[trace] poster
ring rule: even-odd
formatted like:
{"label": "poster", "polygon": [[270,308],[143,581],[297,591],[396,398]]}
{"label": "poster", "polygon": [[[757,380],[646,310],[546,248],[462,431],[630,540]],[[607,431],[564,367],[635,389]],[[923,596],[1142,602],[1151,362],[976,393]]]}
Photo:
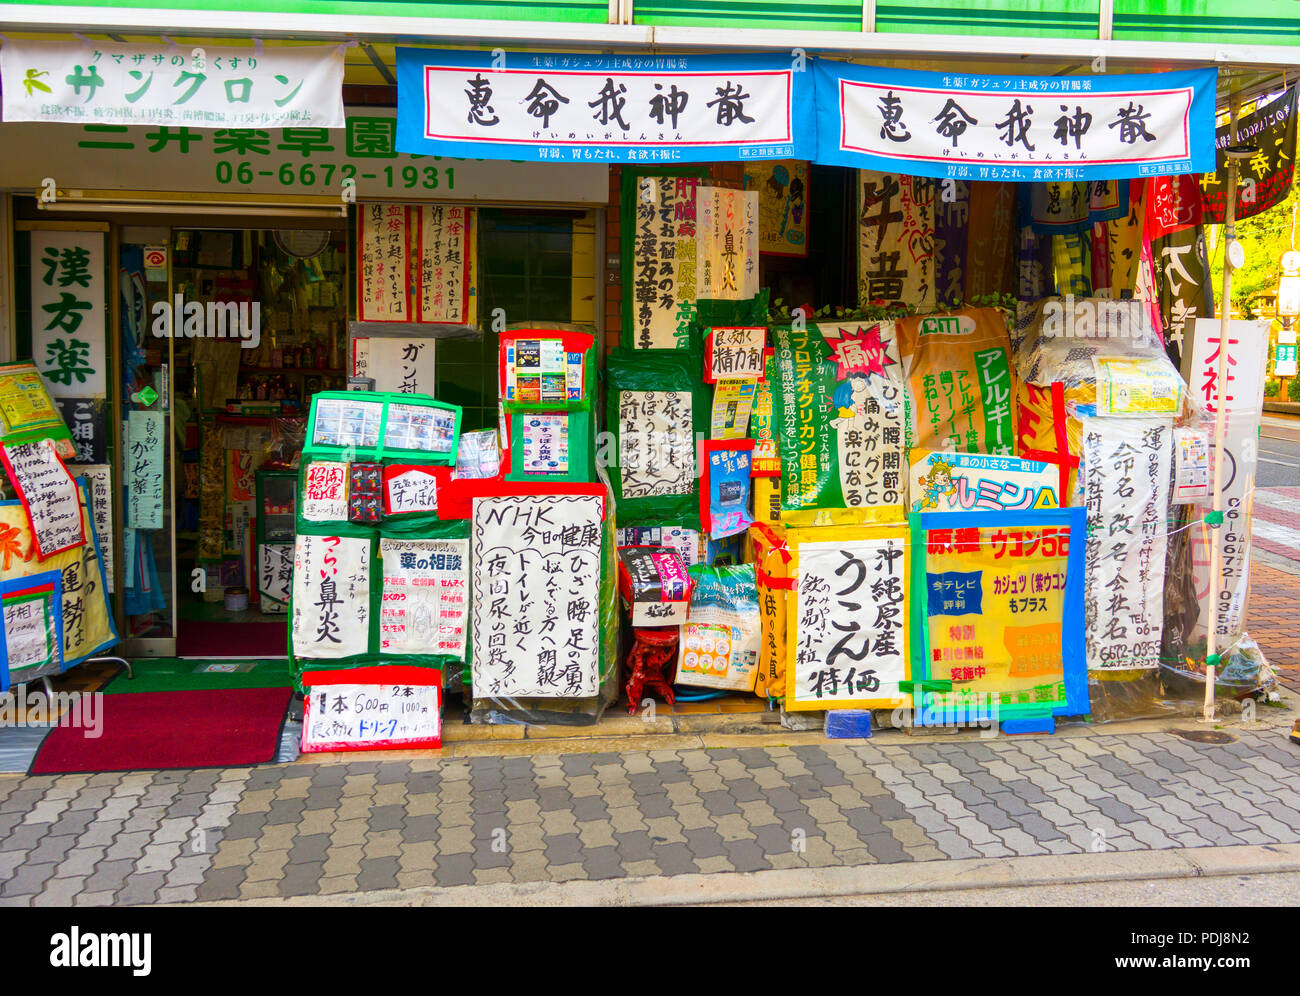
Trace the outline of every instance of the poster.
{"label": "poster", "polygon": [[100,550],[104,563],[107,591],[111,593],[115,591],[114,559],[113,548],[115,534],[113,513],[111,465],[106,464],[96,465],[68,465],[68,470],[73,477],[84,477],[87,485],[85,493],[89,502],[89,511],[100,546]]}
{"label": "poster", "polygon": [[31,346],[33,361],[44,378],[52,397],[105,397],[107,381],[106,328],[107,302],[105,279],[105,233],[96,231],[54,231],[37,229],[31,232]]}
{"label": "poster", "polygon": [[676,681],[680,685],[751,692],[756,681],[761,643],[761,618],[757,594],[755,565],[740,565],[706,568],[693,574],[694,587],[691,594],[689,611],[679,636]]}
{"label": "poster", "polygon": [[[505,345],[505,401],[521,404],[550,404],[565,408],[570,395],[570,370],[569,355],[562,340],[558,338],[508,340]],[[581,397],[581,363],[574,373]]]}
{"label": "poster", "polygon": [[625,187],[624,198],[635,198],[631,208],[624,208],[625,228],[633,242],[625,255],[624,286],[633,296],[622,305],[625,341],[633,348],[688,348],[696,310],[698,237],[697,226],[697,198],[700,180],[692,176],[629,175],[636,185],[634,189]]}
{"label": "poster", "polygon": [[714,382],[725,379],[738,379],[757,380],[764,377],[765,363],[766,327],[710,328],[708,338],[706,382]]}
{"label": "poster", "polygon": [[[712,406],[710,438],[714,440],[728,440],[744,438],[748,435],[750,418],[754,408],[754,401],[759,384],[755,380],[726,378],[716,381]],[[770,413],[770,393],[768,403]]]}
{"label": "poster", "polygon": [[474,604],[472,614],[472,683],[477,697],[506,698],[584,698],[597,694],[601,639],[597,628],[602,561],[602,496],[569,494],[478,498],[473,501],[472,542]]}
{"label": "poster", "polygon": [[469,541],[460,539],[384,539],[379,540],[383,570],[380,628],[380,651],[386,654],[425,654],[444,655],[464,660],[469,608]]}
{"label": "poster", "polygon": [[818,163],[887,170],[903,159],[910,174],[924,177],[1018,181],[1112,179],[1210,170],[1213,163],[1213,121],[1217,70],[1208,69],[1141,75],[1069,76],[981,76],[907,70],[816,60]]}
{"label": "poster", "polygon": [[447,407],[437,407],[425,405],[390,403],[387,408],[387,419],[385,427],[384,446],[386,450],[399,449],[446,455],[454,453],[457,415],[457,410]]}
{"label": "poster", "polygon": [[696,295],[700,299],[751,301],[759,292],[758,239],[758,193],[753,191],[741,191],[728,188],[700,186],[697,190],[698,229]]}
{"label": "poster", "polygon": [[771,162],[748,162],[745,167],[745,188],[759,193],[759,252],[766,254],[805,257],[808,253],[809,216],[808,212],[810,163],[803,160],[783,160]]}
{"label": "poster", "polygon": [[[1238,186],[1235,215],[1237,221],[1253,216],[1277,204],[1287,197],[1292,185],[1295,171],[1297,87],[1293,85],[1272,101],[1239,118],[1236,143],[1256,147],[1256,154],[1238,165]],[[1233,143],[1228,125],[1224,124],[1215,131],[1216,158],[1215,169],[1207,172],[1200,178],[1205,224],[1223,224],[1225,219],[1228,168],[1225,148]]]}
{"label": "poster", "polygon": [[906,395],[895,327],[888,322],[851,325],[817,325],[776,329],[775,378],[773,385],[773,433],[779,441],[782,482],[782,520],[811,525],[819,511],[838,509],[862,510],[885,506],[901,506],[906,495],[905,424]]}
{"label": "poster", "polygon": [[618,412],[620,449],[618,470],[621,480],[621,496],[626,499],[663,495],[691,495],[695,489],[695,445],[692,415],[692,393],[687,391],[620,391]]}
{"label": "poster", "polygon": [[411,320],[409,295],[408,264],[408,210],[407,205],[375,202],[358,205],[358,320],[362,322],[407,322]]}
{"label": "poster", "polygon": [[374,391],[436,396],[435,340],[406,337],[369,336],[365,350],[366,355],[365,374],[358,371],[357,375],[374,378]]}
{"label": "poster", "polygon": [[468,324],[470,320],[470,292],[469,267],[473,249],[470,239],[473,209],[461,205],[425,204],[412,208],[418,220],[420,244],[417,318],[422,323]]}
{"label": "poster", "polygon": [[0,448],[0,453],[9,478],[26,509],[35,539],[39,559],[43,561],[56,553],[79,546],[85,542],[77,485],[55,451],[54,444],[46,438],[29,443],[11,443]]}
{"label": "poster", "polygon": [[1084,606],[1088,670],[1155,668],[1160,664],[1164,608],[1164,584],[1174,431],[1172,419],[1085,417],[1081,419],[1082,470],[1089,529],[1085,554]]}
{"label": "poster", "polygon": [[437,748],[441,746],[441,671],[409,666],[376,666],[334,671],[309,671],[304,673],[302,748],[303,753],[354,750]]}
{"label": "poster", "polygon": [[1088,712],[1084,652],[1082,582],[1085,511],[1081,507],[1033,512],[960,513],[914,516],[913,606],[923,644],[913,648],[913,679],[951,682],[951,690],[927,690],[917,704],[918,721],[928,725]]}
{"label": "poster", "polygon": [[259,545],[258,568],[258,588],[260,608],[263,613],[272,614],[287,612],[292,587],[294,548],[292,544],[264,543]]}
{"label": "poster", "polygon": [[446,474],[446,470],[426,465],[389,464],[383,467],[383,499],[384,515],[389,516],[411,513],[435,513],[437,509],[437,494],[440,474]]}
{"label": "poster", "polygon": [[[1226,422],[1221,490],[1224,522],[1216,531],[1201,521],[1193,521],[1191,546],[1199,613],[1193,636],[1204,639],[1209,627],[1209,598],[1218,599],[1217,644],[1221,651],[1229,647],[1244,630],[1251,558],[1253,499],[1259,460],[1259,434],[1262,418],[1263,381],[1270,323],[1265,321],[1232,321],[1229,330],[1227,382],[1223,390]],[[1190,387],[1212,418],[1218,405],[1218,369],[1222,323],[1217,319],[1198,319],[1195,324]],[[1220,555],[1220,578],[1210,577],[1211,542],[1218,542]],[[1213,508],[1210,500],[1195,506],[1194,520],[1200,519]],[[1213,461],[1210,468],[1211,496],[1214,488]]]}
{"label": "poster", "polygon": [[549,162],[710,162],[797,156],[805,153],[811,131],[812,76],[785,53],[754,55],[680,54],[667,59],[657,55],[526,52],[499,61],[492,52],[397,48],[398,148],[401,152]]}
{"label": "poster", "polygon": [[60,428],[61,410],[56,407],[43,380],[32,363],[0,365],[0,429],[4,437],[27,430],[48,427],[52,433]]}
{"label": "poster", "polygon": [[1092,361],[1096,375],[1096,415],[1101,416],[1132,416],[1175,417],[1181,409],[1182,395],[1182,380],[1177,371],[1162,359],[1094,356]]}
{"label": "poster", "polygon": [[754,521],[749,513],[749,505],[753,440],[745,439],[737,441],[710,441],[703,444],[706,482],[701,488],[701,517],[710,539],[719,540],[745,532]]}
{"label": "poster", "polygon": [[876,304],[895,304],[911,306],[921,314],[934,310],[936,302],[936,284],[934,268],[935,208],[935,185],[926,178],[863,169],[858,171],[858,240],[859,306],[864,308]]}
{"label": "poster", "polygon": [[912,512],[1004,511],[1031,510],[1059,507],[1059,471],[1056,464],[1008,456],[934,451],[912,449],[909,481]]}
{"label": "poster", "polygon": [[91,464],[103,464],[108,462],[107,428],[108,406],[106,399],[61,397],[55,402],[69,432],[74,451],[73,460],[78,463]]}
{"label": "poster", "polygon": [[522,451],[523,463],[522,472],[526,474],[567,474],[569,470],[569,459],[568,416],[564,414],[529,414],[522,416]]}
{"label": "poster", "polygon": [[908,679],[908,539],[904,525],[872,529],[836,527],[826,530],[790,530],[786,537],[793,557],[790,567],[796,588],[786,599],[789,673],[786,682],[786,708],[790,711],[835,708],[894,708],[907,700],[898,684]]}
{"label": "poster", "polygon": [[344,45],[261,48],[210,45],[203,47],[85,40],[52,42],[14,39],[0,54],[4,120],[129,125],[183,125],[202,129],[257,128],[284,125],[342,128],[344,124],[342,97]]}
{"label": "poster", "polygon": [[166,442],[165,415],[160,412],[133,410],[128,413],[127,443],[124,457],[127,497],[127,529],[162,529],[164,522],[164,454]]}
{"label": "poster", "polygon": [[367,652],[368,647],[370,600],[370,568],[371,540],[364,538],[307,535],[299,534],[296,538],[294,564],[291,632],[293,657],[312,659],[338,659]]}
{"label": "poster", "polygon": [[322,461],[307,464],[302,500],[301,514],[303,519],[314,522],[346,521],[348,517],[347,492],[348,465],[342,462]]}

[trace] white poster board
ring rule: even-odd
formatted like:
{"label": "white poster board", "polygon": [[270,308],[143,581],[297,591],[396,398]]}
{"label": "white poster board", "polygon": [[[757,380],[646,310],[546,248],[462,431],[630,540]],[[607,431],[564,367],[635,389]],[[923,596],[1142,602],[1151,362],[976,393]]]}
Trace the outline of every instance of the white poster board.
{"label": "white poster board", "polygon": [[[33,360],[52,397],[105,397],[108,366],[106,351],[105,232],[36,230],[31,232],[31,347]],[[2,51],[8,55],[8,43]]]}
{"label": "white poster board", "polygon": [[441,728],[440,687],[436,684],[339,684],[309,686],[304,701],[302,749],[305,753],[326,751],[400,748],[404,746],[435,746],[440,739]]}
{"label": "white poster board", "polygon": [[293,578],[293,604],[291,626],[293,652],[296,657],[310,659],[336,659],[366,652],[368,648],[371,540],[365,538],[313,536],[299,534],[296,538]]}
{"label": "white poster board", "polygon": [[348,520],[347,496],[348,474],[346,463],[335,461],[318,461],[307,465],[302,507],[302,517],[308,521],[344,521]]}
{"label": "white poster board", "polygon": [[685,391],[619,391],[619,472],[622,498],[636,498],[660,495],[688,495],[695,487],[695,448],[692,408],[692,393]]}
{"label": "white poster board", "polygon": [[581,698],[596,695],[600,657],[598,625],[601,569],[602,499],[599,495],[537,495],[475,498],[473,502],[472,548],[474,577],[472,681],[476,696],[499,698]]}
{"label": "white poster board", "polygon": [[469,608],[469,541],[457,539],[419,539],[403,540],[386,538],[379,541],[383,572],[380,627],[380,651],[387,654],[437,654],[464,660]]}
{"label": "white poster board", "polygon": [[79,546],[85,542],[79,494],[76,484],[55,451],[54,443],[47,438],[30,442],[6,444],[0,451],[8,474],[27,510],[38,555],[42,560],[61,551]]}
{"label": "white poster board", "polygon": [[698,299],[750,300],[757,295],[759,288],[758,243],[758,192],[700,186],[697,191],[697,210],[699,218],[699,232],[696,287]]}

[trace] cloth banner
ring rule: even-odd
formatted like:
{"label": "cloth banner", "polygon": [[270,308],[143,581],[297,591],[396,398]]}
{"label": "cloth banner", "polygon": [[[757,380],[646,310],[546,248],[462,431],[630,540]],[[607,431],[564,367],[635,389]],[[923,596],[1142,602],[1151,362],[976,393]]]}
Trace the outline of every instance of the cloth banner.
{"label": "cloth banner", "polygon": [[624,285],[634,297],[622,307],[624,340],[632,348],[685,348],[690,346],[692,325],[696,314],[698,237],[697,203],[700,181],[698,177],[640,175],[625,177],[624,236],[632,244],[624,246]]}
{"label": "cloth banner", "polygon": [[935,239],[934,184],[924,178],[859,169],[858,179],[859,241],[859,305],[863,307],[873,303],[912,305],[919,313],[933,310],[935,303],[934,243]]}
{"label": "cloth banner", "polygon": [[[1237,143],[1255,146],[1258,153],[1238,165],[1238,193],[1234,216],[1238,221],[1255,215],[1281,202],[1290,191],[1294,176],[1296,147],[1296,131],[1297,87],[1293,85],[1278,98],[1240,118],[1238,122]],[[1216,169],[1201,176],[1201,193],[1204,209],[1204,223],[1223,224],[1225,220],[1228,164],[1224,149],[1232,143],[1229,126],[1225,125],[1216,130],[1215,141],[1217,152]]]}
{"label": "cloth banner", "polygon": [[964,299],[969,302],[986,295],[1015,293],[1016,251],[1018,236],[1017,210],[1017,185],[1012,183],[972,182],[968,184],[970,192],[970,218],[966,233],[967,244]]}

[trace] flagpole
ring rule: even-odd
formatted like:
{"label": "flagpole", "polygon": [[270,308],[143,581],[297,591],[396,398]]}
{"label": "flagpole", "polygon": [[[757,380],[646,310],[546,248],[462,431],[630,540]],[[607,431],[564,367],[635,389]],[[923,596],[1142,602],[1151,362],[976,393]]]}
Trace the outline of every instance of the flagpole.
{"label": "flagpole", "polygon": [[[1219,661],[1217,631],[1219,620],[1219,600],[1223,585],[1221,555],[1223,453],[1226,428],[1225,398],[1229,348],[1232,271],[1229,250],[1235,238],[1235,216],[1238,168],[1236,158],[1227,154],[1228,175],[1223,250],[1224,263],[1220,309],[1220,330],[1215,392],[1214,460],[1209,577],[1211,585],[1206,654],[1206,685],[1204,698],[1203,721],[1212,723],[1216,717],[1215,684]],[[1237,143],[1240,96],[1236,93],[1229,98],[1229,144],[1234,147]]]}

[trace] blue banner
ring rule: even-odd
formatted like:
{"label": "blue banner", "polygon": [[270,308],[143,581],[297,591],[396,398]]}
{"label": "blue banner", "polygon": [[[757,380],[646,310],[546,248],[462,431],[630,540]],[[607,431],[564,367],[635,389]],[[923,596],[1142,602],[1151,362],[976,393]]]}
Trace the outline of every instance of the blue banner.
{"label": "blue banner", "polygon": [[814,158],[818,163],[889,171],[917,176],[971,180],[1039,181],[1109,179],[1210,172],[1215,168],[1214,132],[1217,73],[1216,68],[1145,75],[1027,77],[970,75],[877,68],[814,59],[818,145]]}
{"label": "blue banner", "polygon": [[756,55],[615,55],[544,53],[498,53],[399,48],[397,52],[398,104],[397,150],[405,153],[546,162],[673,163],[800,158],[810,159],[815,148],[812,81],[806,60],[783,53]]}

